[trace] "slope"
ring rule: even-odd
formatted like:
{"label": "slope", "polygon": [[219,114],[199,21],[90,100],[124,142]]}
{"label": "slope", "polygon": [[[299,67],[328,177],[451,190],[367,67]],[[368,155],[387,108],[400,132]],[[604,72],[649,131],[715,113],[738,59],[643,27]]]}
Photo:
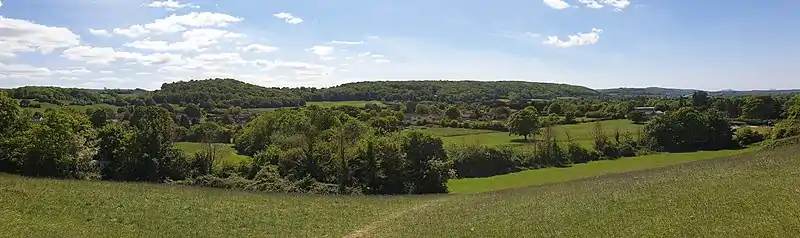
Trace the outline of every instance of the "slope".
{"label": "slope", "polygon": [[789,237],[800,232],[800,173],[799,144],[768,150],[650,170],[608,175],[559,183],[469,195],[395,196],[377,197],[353,196],[320,196],[252,193],[143,184],[32,179],[0,174],[0,230],[8,237],[47,237],[57,233],[61,237],[109,236],[120,237],[164,236],[169,237],[342,237],[540,237],[549,236],[572,237],[661,237],[665,236],[716,237],[761,236]]}
{"label": "slope", "polygon": [[753,237],[761,236],[788,237],[800,233],[800,181],[800,159],[797,155],[800,151],[800,145],[793,146],[643,171],[617,174],[553,184],[466,196],[441,205],[436,210],[427,210],[395,220],[392,224],[374,232],[375,237],[514,237],[519,235],[541,237]]}

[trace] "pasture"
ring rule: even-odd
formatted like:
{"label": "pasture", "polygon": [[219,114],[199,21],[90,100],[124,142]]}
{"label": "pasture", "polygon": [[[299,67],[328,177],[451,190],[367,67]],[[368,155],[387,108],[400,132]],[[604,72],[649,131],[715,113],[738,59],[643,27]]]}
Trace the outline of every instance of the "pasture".
{"label": "pasture", "polygon": [[[488,130],[453,128],[427,128],[423,130],[439,137],[447,144],[472,144],[492,146],[510,145],[513,146],[522,146],[526,144],[522,141],[522,137],[511,135],[507,132],[503,132]],[[592,143],[592,133],[595,127],[595,123],[600,123],[605,133],[610,136],[614,136],[615,130],[619,129],[621,133],[628,133],[635,138],[644,125],[635,124],[628,120],[622,120],[610,120],[597,122],[554,126],[553,132],[557,140],[561,142],[574,141],[586,147],[590,147]]]}
{"label": "pasture", "polygon": [[[232,146],[232,144],[223,144],[214,144],[220,151],[221,157],[216,166],[217,168],[228,167],[235,167],[243,163],[249,163],[251,160],[251,158],[247,156],[237,154],[236,150]],[[175,142],[175,147],[180,149],[188,155],[190,156],[197,152],[201,150],[205,147],[205,143],[189,142]]]}
{"label": "pasture", "polygon": [[[66,180],[36,179],[0,174],[0,228],[7,237],[49,237],[56,234],[60,237],[140,237],[147,236],[170,237],[500,237],[534,236],[581,237],[752,237],[757,236],[790,237],[800,232],[800,192],[795,186],[800,183],[800,159],[796,156],[800,151],[800,145],[790,146],[645,170],[651,166],[641,167],[615,164],[629,169],[608,172],[640,170],[573,180],[581,176],[559,178],[543,185],[464,195],[394,196],[330,196],[253,193],[149,184]],[[576,167],[560,169],[559,173],[591,174],[595,170]],[[692,161],[700,157],[671,155],[663,158],[638,158],[643,159]],[[625,159],[607,163],[625,163]],[[534,176],[520,179],[538,179]]]}

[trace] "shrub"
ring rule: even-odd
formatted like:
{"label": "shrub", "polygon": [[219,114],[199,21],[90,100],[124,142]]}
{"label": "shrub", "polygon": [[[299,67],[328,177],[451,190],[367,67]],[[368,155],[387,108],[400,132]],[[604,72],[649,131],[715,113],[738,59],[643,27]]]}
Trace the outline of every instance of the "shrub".
{"label": "shrub", "polygon": [[462,178],[485,177],[516,172],[521,170],[521,163],[522,159],[517,151],[509,147],[491,147],[475,145],[465,145],[452,148],[448,150],[448,155],[453,161],[453,168],[456,172],[457,177]]}
{"label": "shrub", "polygon": [[764,135],[752,129],[747,127],[745,127],[738,129],[735,133],[735,141],[741,146],[747,146],[756,143],[760,142],[766,139]]}
{"label": "shrub", "polygon": [[772,130],[772,139],[776,140],[800,135],[800,120],[786,120],[777,124]]}

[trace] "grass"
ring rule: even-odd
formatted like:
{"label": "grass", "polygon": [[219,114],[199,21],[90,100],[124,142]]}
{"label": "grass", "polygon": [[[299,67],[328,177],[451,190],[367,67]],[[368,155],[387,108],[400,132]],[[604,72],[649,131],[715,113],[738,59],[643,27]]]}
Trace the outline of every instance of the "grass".
{"label": "grass", "polygon": [[[746,153],[658,168],[578,179],[582,176],[554,178],[545,175],[531,176],[531,180],[554,180],[548,184],[475,194],[416,196],[322,196],[252,193],[146,184],[36,179],[0,174],[0,230],[8,237],[82,237],[92,236],[101,237],[341,237],[349,234],[367,237],[667,237],[790,237],[800,233],[800,189],[795,185],[800,184],[800,159],[796,156],[800,151],[800,144],[763,151]],[[651,168],[654,163],[661,166],[700,159],[697,154],[693,156],[676,155],[609,161],[616,164],[591,164],[558,170],[562,174],[590,174],[602,168],[619,167],[627,168],[608,172],[615,172]],[[643,160],[656,160],[640,167],[628,164]],[[718,152],[718,156],[735,152]]]}
{"label": "grass", "polygon": [[[232,146],[232,144],[215,144],[215,146],[219,146],[221,149],[222,158],[217,164],[217,168],[224,167],[234,167],[243,163],[248,163],[252,160],[249,156],[241,155],[237,154],[236,150]],[[175,142],[175,147],[180,149],[188,155],[193,155],[194,153],[203,149],[205,145],[203,143],[191,142]]]}
{"label": "grass", "polygon": [[[510,135],[508,132],[502,132],[486,130],[455,128],[426,128],[425,131],[437,136],[441,136],[443,141],[447,144],[477,144],[491,146],[498,146],[505,145],[518,146],[525,145],[525,143],[519,142],[523,137]],[[553,131],[558,141],[567,142],[567,133],[569,133],[571,140],[587,147],[591,145],[592,141],[591,133],[594,131],[595,123],[581,123],[583,124],[561,125],[553,127]],[[613,135],[616,128],[623,132],[627,131],[635,136],[644,125],[634,124],[629,120],[608,120],[599,122],[607,135]]]}
{"label": "grass", "polygon": [[567,182],[463,196],[395,219],[391,223],[372,233],[376,237],[516,237],[521,235],[535,237],[793,237],[800,232],[800,190],[797,186],[800,182],[800,157],[800,145],[791,147],[694,162],[657,169],[609,175]]}
{"label": "grass", "polygon": [[560,182],[608,174],[656,168],[700,160],[736,155],[755,150],[754,148],[739,150],[705,151],[688,153],[667,153],[611,160],[596,161],[584,164],[578,164],[565,168],[547,168],[523,171],[514,173],[484,178],[476,178],[454,179],[447,182],[450,192],[456,194],[465,194],[486,192],[490,191]]}
{"label": "grass", "polygon": [[341,236],[361,226],[379,218],[424,202],[427,197],[361,197],[266,194],[238,192],[215,189],[199,189],[145,184],[106,182],[67,181],[25,178],[0,174],[0,221],[0,229],[3,237],[252,237],[304,237]]}

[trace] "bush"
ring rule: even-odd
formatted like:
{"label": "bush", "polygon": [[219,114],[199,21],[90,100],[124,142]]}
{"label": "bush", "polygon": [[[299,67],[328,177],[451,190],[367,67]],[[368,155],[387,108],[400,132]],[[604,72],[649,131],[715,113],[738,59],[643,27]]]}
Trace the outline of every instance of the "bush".
{"label": "bush", "polygon": [[752,129],[747,127],[745,127],[738,129],[735,133],[735,140],[739,145],[743,147],[756,143],[760,142],[766,139],[766,136]]}
{"label": "bush", "polygon": [[585,115],[585,117],[590,118],[604,118],[605,116],[603,112],[599,111],[590,111],[592,112],[587,112]]}
{"label": "bush", "polygon": [[567,148],[567,152],[571,159],[572,163],[587,163],[591,161],[599,160],[600,154],[596,153],[592,153],[595,152],[585,148],[574,142],[571,142]]}
{"label": "bush", "polygon": [[452,148],[448,150],[448,155],[453,161],[453,168],[456,172],[457,177],[462,178],[487,177],[521,171],[521,163],[522,159],[514,148],[506,147],[491,147],[475,145],[465,145]]}
{"label": "bush", "polygon": [[786,138],[800,135],[800,120],[786,120],[777,124],[772,130],[772,139],[774,140]]}

